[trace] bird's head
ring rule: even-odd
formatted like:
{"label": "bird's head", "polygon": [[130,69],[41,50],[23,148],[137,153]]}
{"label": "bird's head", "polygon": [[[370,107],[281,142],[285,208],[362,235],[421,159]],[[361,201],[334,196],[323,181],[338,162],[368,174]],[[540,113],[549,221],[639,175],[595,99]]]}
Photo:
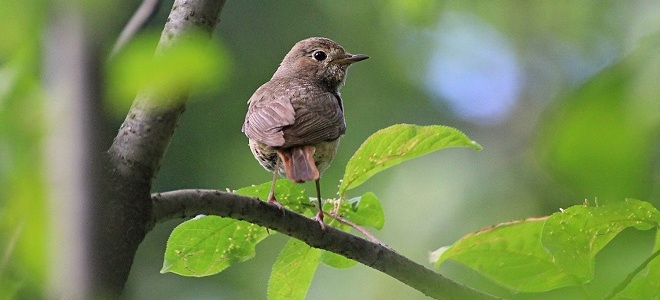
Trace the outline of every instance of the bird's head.
{"label": "bird's head", "polygon": [[351,54],[346,52],[342,46],[329,39],[320,37],[313,37],[297,42],[285,57],[272,78],[292,77],[290,78],[301,78],[321,83],[331,89],[336,90],[345,80],[347,68],[353,63],[367,59],[368,56],[360,54]]}

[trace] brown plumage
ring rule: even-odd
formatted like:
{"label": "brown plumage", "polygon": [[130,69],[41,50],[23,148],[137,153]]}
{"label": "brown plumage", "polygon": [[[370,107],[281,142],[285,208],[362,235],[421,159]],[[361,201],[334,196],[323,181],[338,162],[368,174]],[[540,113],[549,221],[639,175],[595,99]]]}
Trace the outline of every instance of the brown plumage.
{"label": "brown plumage", "polygon": [[326,38],[313,37],[297,42],[284,59],[270,81],[259,87],[248,101],[249,107],[242,130],[247,135],[252,152],[261,165],[268,170],[274,172],[273,182],[268,202],[280,206],[275,197],[274,190],[278,172],[295,182],[316,181],[319,212],[316,217],[323,227],[323,216],[319,185],[320,176],[334,159],[340,136],[344,134],[346,129],[344,118],[342,100],[339,93],[339,88],[344,82],[349,64],[369,58],[364,55],[353,55],[348,53],[338,44]]}

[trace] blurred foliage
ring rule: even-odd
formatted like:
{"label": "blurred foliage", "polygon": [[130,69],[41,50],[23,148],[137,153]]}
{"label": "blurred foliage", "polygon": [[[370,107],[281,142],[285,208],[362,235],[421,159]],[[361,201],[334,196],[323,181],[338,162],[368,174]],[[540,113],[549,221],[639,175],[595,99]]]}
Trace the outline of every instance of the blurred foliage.
{"label": "blurred foliage", "polygon": [[621,199],[628,197],[651,198],[654,185],[657,181],[653,174],[657,170],[658,149],[660,138],[660,88],[649,83],[659,77],[660,59],[658,52],[659,39],[651,44],[640,47],[590,81],[586,82],[579,90],[567,96],[571,101],[561,101],[545,119],[540,130],[542,134],[538,139],[538,152],[547,169],[553,173],[561,182],[585,198],[595,197],[602,201]]}
{"label": "blurred foliage", "polygon": [[166,95],[170,97],[155,97],[155,99],[170,99],[196,88],[216,92],[225,84],[224,77],[227,73],[230,66],[225,50],[202,35],[192,35],[183,43],[178,43],[161,51],[154,55],[156,42],[159,34],[151,34],[137,35],[108,65],[108,98],[115,111],[126,112],[139,90],[146,89],[158,95]]}
{"label": "blurred foliage", "polygon": [[[409,258],[424,262],[428,250],[452,243],[465,234],[492,224],[541,215],[594,198],[607,203],[629,197],[644,199],[658,207],[660,195],[660,113],[658,107],[660,5],[655,1],[558,1],[550,2],[427,0],[397,1],[298,1],[289,0],[261,2],[227,1],[215,36],[224,62],[216,67],[225,73],[193,89],[193,95],[155,182],[154,191],[193,187],[212,188],[247,186],[271,178],[252,158],[244,135],[240,131],[250,94],[270,77],[294,42],[310,36],[328,36],[343,45],[348,51],[372,56],[366,64],[352,67],[343,93],[348,129],[334,163],[324,175],[322,191],[333,190],[351,154],[371,133],[395,123],[444,124],[460,129],[485,146],[482,152],[443,151],[441,155],[428,155],[375,178],[355,189],[375,190],[389,219],[378,237]],[[0,1],[0,219],[0,292],[11,298],[10,290],[33,299],[45,279],[47,223],[44,137],[48,135],[41,70],[43,43],[48,36],[49,19],[65,1]],[[441,50],[448,63],[478,61],[469,55],[494,53],[490,46],[479,42],[465,20],[475,20],[489,32],[498,32],[517,65],[520,88],[507,111],[495,123],[462,116],[454,106],[458,100],[431,92],[427,83],[433,68],[428,59]],[[257,246],[258,256],[236,268],[229,268],[220,275],[193,280],[158,273],[167,237],[175,223],[158,225],[139,249],[124,298],[203,299],[225,295],[229,298],[263,298],[270,271],[262,267],[271,264],[278,256],[269,247],[281,247],[285,240],[272,238]],[[370,299],[424,299],[422,294],[411,294],[408,287],[365,267],[347,269],[317,268],[323,284],[312,282],[309,293],[317,299],[353,298]],[[652,247],[653,234],[625,230],[597,255],[595,274],[591,289],[614,286],[647,256]],[[96,46],[106,54],[139,1],[110,2],[80,1],[90,11],[86,14]],[[471,271],[450,264],[441,272],[466,284],[512,298],[523,297],[500,288]],[[566,287],[532,299],[580,299],[582,291]],[[121,114],[132,95],[114,96],[109,86],[104,86],[108,104]],[[164,2],[146,32],[160,31],[171,7],[172,0]],[[501,72],[497,63],[467,67]],[[489,83],[465,82],[476,90]],[[463,31],[453,31],[445,23],[449,20]],[[113,122],[118,128],[123,118],[115,116]],[[446,38],[459,32],[466,36]],[[445,44],[457,40],[465,44]]]}
{"label": "blurred foliage", "polygon": [[45,230],[48,219],[44,200],[45,194],[44,158],[42,151],[43,139],[46,133],[44,123],[44,99],[39,75],[41,59],[40,40],[45,20],[45,3],[41,1],[27,1],[23,3],[14,1],[0,1],[0,34],[3,40],[0,44],[0,292],[0,299],[39,297],[45,280],[47,256],[45,245],[47,235]]}

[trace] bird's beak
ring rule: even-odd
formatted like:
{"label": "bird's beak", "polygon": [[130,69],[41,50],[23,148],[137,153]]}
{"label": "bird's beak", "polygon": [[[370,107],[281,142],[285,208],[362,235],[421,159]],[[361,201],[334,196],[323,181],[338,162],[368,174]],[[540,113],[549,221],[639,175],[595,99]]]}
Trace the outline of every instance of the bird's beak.
{"label": "bird's beak", "polygon": [[336,63],[345,64],[350,64],[370,58],[369,57],[369,56],[361,54],[355,54],[355,55],[347,53],[345,57],[340,59],[336,61]]}

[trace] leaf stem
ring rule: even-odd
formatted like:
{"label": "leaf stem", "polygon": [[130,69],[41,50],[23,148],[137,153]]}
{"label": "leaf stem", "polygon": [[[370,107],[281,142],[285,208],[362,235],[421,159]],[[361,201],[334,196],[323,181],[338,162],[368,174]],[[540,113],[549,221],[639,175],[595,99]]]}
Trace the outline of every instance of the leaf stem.
{"label": "leaf stem", "polygon": [[325,212],[324,213],[324,214],[329,216],[341,223],[342,223],[349,226],[353,228],[365,236],[372,242],[388,248],[390,248],[388,245],[382,242],[378,239],[372,234],[362,227],[346,219],[341,216]]}

